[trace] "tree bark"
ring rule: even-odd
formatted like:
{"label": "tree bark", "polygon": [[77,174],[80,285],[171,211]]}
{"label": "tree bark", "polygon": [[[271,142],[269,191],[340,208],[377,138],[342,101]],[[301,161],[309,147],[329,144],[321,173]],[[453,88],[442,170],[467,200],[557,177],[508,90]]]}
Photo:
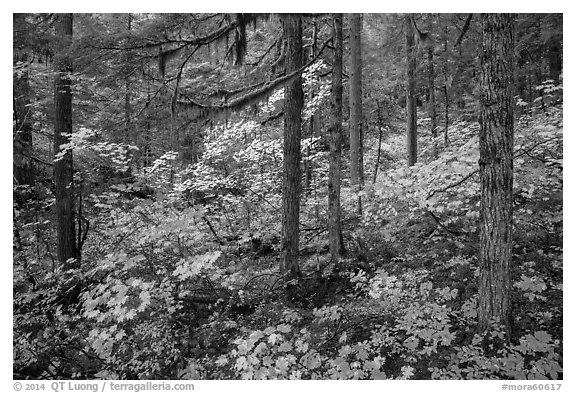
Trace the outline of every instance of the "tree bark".
{"label": "tree bark", "polygon": [[[305,166],[305,186],[306,194],[309,195],[311,190],[312,176],[313,176],[312,167],[312,163],[310,159],[311,153],[310,145],[308,146],[306,151]],[[318,26],[316,18],[313,21],[313,33],[311,49],[311,53],[310,60],[316,56],[317,48],[317,42]],[[309,137],[312,138],[315,136],[316,125],[317,121],[317,115],[311,114],[309,121]],[[315,97],[315,91],[311,87],[309,92],[311,101]]]}
{"label": "tree bark", "polygon": [[448,22],[446,22],[444,26],[444,55],[443,62],[444,84],[443,91],[444,89],[444,144],[446,148],[449,144],[448,132],[449,122],[449,108],[450,104],[449,97],[449,81],[448,54],[448,37],[449,31]]}
{"label": "tree bark", "polygon": [[[281,273],[289,279],[295,278],[300,275],[298,259],[299,247],[299,225],[301,177],[300,163],[301,121],[301,112],[303,105],[302,79],[300,75],[285,85],[284,112],[284,141],[283,154],[284,160],[283,165],[284,169],[283,182],[283,212],[282,245],[280,267]],[[303,64],[302,33],[301,19],[300,15],[286,14],[281,17],[286,43],[286,75],[300,68]]]}
{"label": "tree bark", "polygon": [[17,31],[25,30],[25,14],[13,14],[14,37],[13,38],[13,64],[16,70],[18,66],[19,72],[14,74],[13,81],[13,117],[14,121],[13,138],[14,147],[13,174],[15,182],[20,185],[26,184],[31,186],[34,182],[34,171],[31,158],[33,142],[32,135],[32,113],[30,105],[30,94],[29,73],[28,54],[26,50],[25,38],[20,35]]}
{"label": "tree bark", "polygon": [[560,82],[560,77],[562,69],[562,52],[561,45],[558,39],[554,38],[550,42],[548,50],[548,58],[550,74],[550,79],[554,80],[558,85]]}
{"label": "tree bark", "polygon": [[[125,92],[124,101],[125,123],[125,128],[126,136],[130,139],[128,140],[133,140],[134,134],[133,136],[131,120],[132,114],[132,107],[131,102],[132,90],[130,80],[130,75],[132,67],[132,58],[131,53],[129,50],[125,52],[125,67],[124,71],[125,75]],[[128,13],[127,16],[127,33],[130,34],[132,27],[132,14]],[[129,46],[129,42],[127,42],[127,46]]]}
{"label": "tree bark", "polygon": [[342,125],[343,115],[342,93],[343,89],[342,82],[343,42],[343,34],[342,30],[343,14],[334,14],[332,18],[333,20],[333,28],[332,33],[334,48],[334,56],[332,76],[331,109],[331,122],[329,130],[330,138],[330,153],[328,187],[328,198],[329,218],[328,222],[329,242],[330,253],[332,262],[337,266],[343,246],[341,242],[342,234],[340,196],[341,176]]}
{"label": "tree bark", "polygon": [[379,130],[379,135],[377,155],[374,172],[373,179],[373,184],[377,183],[376,182],[379,167],[381,155],[382,142],[383,134],[383,121],[382,110],[382,106],[378,101],[377,106],[378,106],[377,111],[378,126]]}
{"label": "tree bark", "polygon": [[430,46],[428,49],[428,79],[429,101],[429,105],[431,121],[431,133],[434,139],[437,137],[436,108],[435,82],[434,57],[434,47]]}
{"label": "tree bark", "polygon": [[480,244],[479,323],[479,329],[484,332],[490,329],[491,320],[496,320],[510,332],[510,305],[509,301],[510,281],[509,269],[512,249],[512,228],[513,224],[512,205],[513,165],[513,130],[514,126],[513,111],[514,25],[513,16],[509,14],[482,14],[483,40],[481,62],[482,67],[481,74],[480,156],[481,201],[480,206],[481,217]]}
{"label": "tree bark", "polygon": [[143,77],[146,82],[147,99],[145,104],[145,108],[144,112],[145,116],[145,126],[142,145],[143,155],[143,166],[146,167],[152,165],[152,151],[151,140],[152,128],[151,119],[152,115],[151,106],[151,81],[148,75],[151,73],[149,64],[147,67],[147,72],[143,74]]}
{"label": "tree bark", "polygon": [[[73,18],[72,14],[58,14],[58,19],[56,23],[57,51],[54,61],[57,74],[55,78],[55,111],[54,152],[59,154],[61,146],[69,143],[72,130],[72,99],[70,74],[72,70],[72,62],[69,52],[72,36],[72,28]],[[76,267],[80,259],[77,251],[74,212],[73,173],[73,161],[72,152],[68,149],[61,158],[55,159],[54,174],[57,226],[57,248],[58,260],[67,268]],[[76,260],[71,263],[70,259]]]}
{"label": "tree bark", "polygon": [[363,115],[362,110],[362,66],[361,43],[362,14],[351,14],[350,17],[350,111],[350,159],[351,185],[357,189],[361,187],[362,183],[363,171],[362,165],[363,161],[362,142]]}
{"label": "tree bark", "polygon": [[416,88],[415,74],[416,70],[416,61],[414,39],[414,32],[413,15],[409,14],[405,16],[406,39],[407,80],[406,94],[407,98],[407,148],[408,156],[407,160],[408,166],[413,166],[417,161],[417,125]]}

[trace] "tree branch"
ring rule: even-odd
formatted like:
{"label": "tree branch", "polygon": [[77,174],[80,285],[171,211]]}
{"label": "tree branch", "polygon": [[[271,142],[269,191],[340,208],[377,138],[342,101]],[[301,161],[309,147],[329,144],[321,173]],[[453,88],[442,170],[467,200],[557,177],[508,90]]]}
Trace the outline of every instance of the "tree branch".
{"label": "tree branch", "polygon": [[465,22],[461,31],[461,33],[456,42],[454,45],[454,47],[458,47],[461,43],[466,33],[469,29],[471,20],[472,20],[473,15],[471,12],[467,17],[466,21]]}
{"label": "tree branch", "polygon": [[190,109],[196,112],[196,118],[206,117],[210,113],[215,113],[224,112],[232,110],[238,110],[259,100],[281,85],[289,82],[294,78],[298,77],[301,73],[318,59],[330,41],[329,38],[324,44],[318,54],[306,64],[297,70],[287,75],[282,76],[270,81],[261,87],[227,103],[223,103],[214,105],[207,104],[203,104],[196,102],[191,99],[187,99],[187,101],[178,100],[176,103],[185,109]]}
{"label": "tree branch", "polygon": [[427,213],[435,220],[438,225],[448,232],[454,235],[458,236],[463,235],[463,233],[456,231],[452,230],[445,226],[435,214],[429,210],[427,210]]}

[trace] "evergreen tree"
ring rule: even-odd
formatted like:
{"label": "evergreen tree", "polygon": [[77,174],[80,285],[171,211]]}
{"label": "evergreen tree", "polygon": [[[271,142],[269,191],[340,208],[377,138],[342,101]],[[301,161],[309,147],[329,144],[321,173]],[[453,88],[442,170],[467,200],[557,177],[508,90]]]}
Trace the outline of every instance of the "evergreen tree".
{"label": "evergreen tree", "polygon": [[363,181],[363,153],[362,149],[363,127],[362,100],[362,43],[361,39],[362,23],[362,14],[351,14],[350,17],[350,106],[350,160],[351,182],[352,186],[361,186]]}
{"label": "evergreen tree", "polygon": [[330,251],[332,262],[338,264],[339,256],[343,251],[340,197],[341,175],[342,115],[342,68],[343,46],[343,34],[342,30],[343,14],[333,14],[333,22],[332,35],[334,46],[334,57],[332,73],[331,110],[331,123],[329,128],[330,144],[329,174],[328,177],[328,201],[329,217],[328,224]]}
{"label": "evergreen tree", "polygon": [[[72,100],[71,83],[72,61],[69,51],[71,45],[73,30],[73,14],[58,14],[56,24],[56,37],[58,45],[54,61],[55,68],[57,73],[55,78],[54,91],[55,114],[54,135],[54,151],[56,155],[54,167],[54,173],[58,249],[58,260],[67,267],[76,266],[79,258],[76,241],[74,205],[73,157],[70,149],[61,150],[70,142],[70,136],[72,132]],[[69,264],[69,259],[75,259],[76,263]]]}
{"label": "evergreen tree", "polygon": [[415,38],[414,17],[411,13],[405,16],[406,52],[406,110],[407,132],[407,142],[408,166],[414,165],[417,160],[417,118],[416,95],[416,57]]}
{"label": "evergreen tree", "polygon": [[13,38],[13,64],[14,68],[13,81],[13,108],[14,128],[13,132],[14,154],[14,162],[13,169],[14,181],[18,184],[23,184],[32,185],[34,181],[34,172],[32,162],[32,148],[33,144],[32,133],[32,123],[33,123],[30,97],[31,93],[29,80],[30,66],[29,50],[26,34],[28,27],[25,20],[26,14],[16,13],[13,16],[14,35]]}
{"label": "evergreen tree", "polygon": [[481,19],[483,32],[481,63],[480,162],[481,195],[480,206],[481,221],[480,234],[479,327],[481,331],[489,330],[492,319],[502,324],[510,331],[510,264],[512,253],[512,222],[513,148],[514,115],[513,107],[514,47],[514,20],[511,14],[483,14]]}
{"label": "evergreen tree", "polygon": [[[302,76],[298,75],[286,83],[284,103],[284,146],[283,150],[284,164],[284,169],[282,193],[283,208],[282,245],[280,271],[289,278],[294,278],[300,275],[298,259],[299,249],[300,194],[301,188],[300,151],[303,97]],[[296,71],[302,66],[303,59],[302,42],[302,23],[300,15],[289,14],[282,16],[282,22],[286,44],[286,74]]]}

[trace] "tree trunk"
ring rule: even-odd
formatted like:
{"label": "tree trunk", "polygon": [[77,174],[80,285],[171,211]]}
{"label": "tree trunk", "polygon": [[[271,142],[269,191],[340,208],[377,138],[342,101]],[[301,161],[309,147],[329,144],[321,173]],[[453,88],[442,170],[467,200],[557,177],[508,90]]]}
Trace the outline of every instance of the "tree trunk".
{"label": "tree trunk", "polygon": [[[125,53],[125,59],[124,59],[126,63],[124,71],[125,75],[125,94],[124,101],[125,123],[125,128],[126,136],[130,139],[128,140],[133,140],[133,135],[131,121],[132,114],[131,97],[131,92],[130,75],[132,67],[132,58],[131,53],[128,49]],[[129,35],[132,28],[132,14],[128,13],[127,16],[127,32]],[[129,42],[127,42],[127,46],[129,46]]]}
{"label": "tree trunk", "polygon": [[407,138],[408,166],[414,165],[417,161],[417,125],[416,88],[415,74],[416,70],[416,62],[414,42],[414,26],[411,13],[405,16],[406,37],[407,81],[406,93],[407,101]]}
{"label": "tree trunk", "polygon": [[29,73],[28,54],[25,47],[25,39],[19,36],[16,29],[21,30],[25,30],[25,14],[13,14],[14,37],[13,40],[13,64],[15,69],[18,68],[19,72],[14,74],[13,81],[13,118],[14,122],[13,137],[14,150],[13,170],[13,174],[15,182],[20,185],[26,184],[31,186],[34,182],[34,172],[31,160],[33,142],[32,137],[32,113],[30,105],[30,94]]}
{"label": "tree trunk", "polygon": [[377,111],[378,126],[379,130],[379,135],[377,155],[374,172],[373,179],[373,184],[375,184],[376,183],[379,166],[380,162],[381,154],[382,143],[383,133],[383,121],[382,110],[382,106],[378,101],[377,106],[378,106]]}
{"label": "tree trunk", "polygon": [[444,90],[444,140],[444,144],[446,148],[449,144],[448,132],[449,122],[449,86],[450,82],[448,72],[449,74],[448,61],[448,39],[449,29],[447,21],[444,27],[444,55],[443,62],[444,84],[443,90]]}
{"label": "tree trunk", "polygon": [[[361,44],[362,14],[351,14],[350,17],[350,112],[350,159],[351,185],[357,190],[361,189],[363,178],[363,169],[362,134],[363,124],[362,101],[362,67]],[[361,205],[359,200],[359,207]]]}
{"label": "tree trunk", "polygon": [[339,256],[342,252],[342,245],[341,241],[342,237],[341,214],[340,200],[341,168],[342,122],[343,117],[342,90],[343,92],[342,82],[343,34],[342,32],[343,14],[333,14],[333,28],[332,33],[334,48],[334,56],[332,76],[331,107],[331,122],[329,130],[330,138],[330,153],[328,187],[328,200],[329,218],[328,222],[329,242],[330,253],[332,262],[337,265],[339,260]]}
{"label": "tree trunk", "polygon": [[512,249],[512,225],[513,147],[513,109],[514,25],[513,17],[509,14],[483,14],[482,18],[483,38],[481,61],[482,66],[481,75],[480,153],[481,205],[480,258],[479,311],[479,329],[484,332],[489,329],[491,320],[495,320],[504,325],[508,332],[510,328],[510,308],[509,304],[510,276],[509,268]]}
{"label": "tree trunk", "polygon": [[[312,163],[310,159],[311,153],[310,145],[306,148],[305,171],[305,185],[306,195],[310,195],[313,172],[312,171]],[[318,28],[317,21],[315,18],[313,21],[313,33],[310,60],[316,56],[317,48],[317,40]],[[309,121],[309,137],[312,138],[315,136],[316,125],[317,119],[317,115],[311,114]],[[309,94],[310,96],[310,100],[314,100],[315,93],[314,89],[310,88]]]}
{"label": "tree trunk", "polygon": [[431,133],[434,139],[437,137],[436,108],[435,82],[434,57],[434,47],[430,46],[428,49],[428,79],[429,101],[429,105],[431,121]]}
{"label": "tree trunk", "polygon": [[[60,146],[68,144],[70,140],[69,136],[72,132],[72,99],[70,74],[72,70],[72,62],[69,52],[72,36],[72,26],[73,18],[72,14],[59,14],[56,26],[57,45],[58,49],[54,61],[57,74],[55,80],[55,116],[54,149],[55,154],[60,153]],[[55,159],[54,173],[57,225],[58,260],[67,268],[76,267],[79,260],[76,244],[74,212],[73,173],[73,159],[71,150],[67,150],[63,156]],[[71,259],[75,259],[75,262],[67,262]]]}
{"label": "tree trunk", "polygon": [[152,129],[151,118],[152,114],[150,109],[151,105],[151,81],[149,76],[147,76],[151,74],[150,66],[148,65],[147,73],[144,73],[143,77],[146,81],[147,97],[144,113],[145,115],[145,127],[143,139],[143,166],[147,167],[152,165],[152,152],[151,139]]}
{"label": "tree trunk", "polygon": [[[283,165],[284,169],[283,184],[283,212],[282,245],[280,267],[281,273],[287,275],[288,280],[300,276],[298,259],[299,245],[299,225],[301,176],[300,165],[301,115],[303,104],[302,77],[298,76],[285,85],[284,114],[284,143],[283,154],[284,160]],[[302,67],[302,32],[301,19],[299,15],[286,14],[281,17],[286,43],[286,74],[292,72]]]}
{"label": "tree trunk", "polygon": [[562,52],[561,45],[558,39],[554,38],[550,42],[548,50],[548,58],[550,74],[550,79],[554,80],[556,84],[560,84],[560,77],[562,69]]}

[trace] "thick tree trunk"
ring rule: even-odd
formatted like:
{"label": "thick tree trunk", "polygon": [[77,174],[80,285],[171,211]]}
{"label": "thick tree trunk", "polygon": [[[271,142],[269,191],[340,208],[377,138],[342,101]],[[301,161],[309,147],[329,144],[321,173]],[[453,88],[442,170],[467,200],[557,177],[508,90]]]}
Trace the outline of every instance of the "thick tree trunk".
{"label": "thick tree trunk", "polygon": [[33,144],[32,135],[32,113],[30,105],[30,96],[29,73],[28,55],[25,47],[24,38],[19,36],[16,29],[25,30],[25,14],[13,14],[13,25],[15,30],[13,40],[13,66],[18,68],[18,72],[14,74],[13,81],[13,117],[14,121],[13,138],[14,149],[13,172],[14,179],[17,184],[23,184],[32,185],[34,181],[34,169],[30,158]]}
{"label": "thick tree trunk", "polygon": [[480,152],[481,206],[479,310],[479,330],[484,331],[489,330],[492,319],[498,321],[509,331],[510,327],[510,307],[509,303],[510,277],[509,269],[512,249],[512,224],[513,148],[513,83],[514,49],[513,17],[509,14],[482,14],[483,42],[481,60],[482,67],[481,76]]}
{"label": "thick tree trunk", "polygon": [[[72,132],[72,99],[70,74],[72,70],[72,62],[69,52],[72,36],[72,24],[73,18],[72,14],[59,14],[56,24],[56,34],[58,41],[58,50],[54,60],[57,73],[55,80],[55,113],[54,150],[55,154],[60,153],[60,146],[67,144],[70,140],[69,136]],[[76,266],[79,259],[76,244],[74,213],[73,173],[73,159],[71,150],[67,150],[62,157],[55,159],[54,172],[57,226],[57,252],[59,261],[68,268]],[[72,258],[76,259],[75,263],[66,262]]]}
{"label": "thick tree trunk", "polygon": [[343,38],[342,28],[343,18],[343,14],[333,14],[333,28],[332,33],[334,48],[334,56],[332,76],[331,109],[331,122],[329,130],[330,136],[330,153],[329,168],[328,191],[328,202],[329,216],[328,225],[330,254],[333,263],[338,264],[339,256],[342,252],[342,245],[341,240],[342,236],[340,194],[341,176],[342,124],[343,114],[342,93],[343,89],[342,84]]}
{"label": "thick tree trunk", "polygon": [[414,165],[417,161],[417,125],[416,88],[415,74],[416,70],[416,60],[414,42],[414,25],[412,20],[413,16],[409,14],[405,16],[406,40],[407,80],[406,94],[407,100],[407,145],[408,159],[407,157],[408,166]]}
{"label": "thick tree trunk", "polygon": [[362,154],[362,131],[363,125],[362,102],[362,67],[361,44],[362,14],[351,14],[350,17],[350,111],[350,159],[351,185],[357,189],[362,185],[363,171],[362,165],[363,161]]}
{"label": "thick tree trunk", "polygon": [[[300,273],[298,260],[299,246],[299,226],[301,175],[300,166],[301,112],[303,105],[302,78],[298,76],[285,86],[284,113],[284,142],[283,155],[284,159],[283,194],[283,212],[282,245],[280,267],[281,273],[287,275],[288,279],[298,277]],[[301,68],[303,62],[301,17],[298,15],[286,14],[281,17],[286,41],[286,74]]]}

